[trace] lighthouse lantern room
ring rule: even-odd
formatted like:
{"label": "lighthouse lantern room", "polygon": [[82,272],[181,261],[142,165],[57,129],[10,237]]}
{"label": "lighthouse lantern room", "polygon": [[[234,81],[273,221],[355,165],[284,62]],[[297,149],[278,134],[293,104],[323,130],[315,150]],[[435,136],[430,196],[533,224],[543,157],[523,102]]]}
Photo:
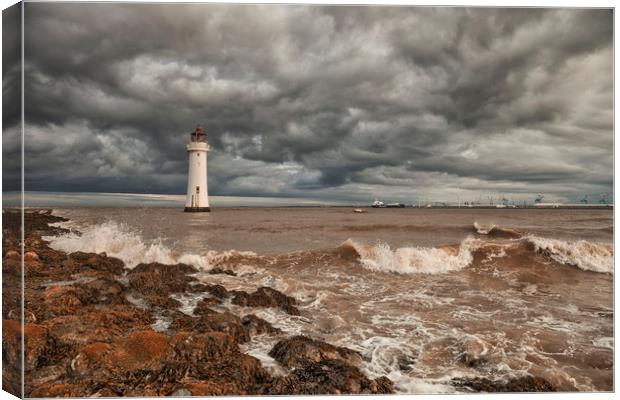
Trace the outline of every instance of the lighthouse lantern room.
{"label": "lighthouse lantern room", "polygon": [[207,154],[210,149],[207,141],[206,134],[202,126],[198,125],[195,130],[190,135],[190,141],[186,146],[189,157],[188,184],[187,189],[187,197],[184,212],[210,212],[207,183]]}

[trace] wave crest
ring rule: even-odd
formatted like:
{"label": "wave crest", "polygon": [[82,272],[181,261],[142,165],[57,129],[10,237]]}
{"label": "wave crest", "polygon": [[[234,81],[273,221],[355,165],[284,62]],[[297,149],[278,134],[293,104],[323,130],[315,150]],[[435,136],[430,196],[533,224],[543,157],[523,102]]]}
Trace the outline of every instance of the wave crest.
{"label": "wave crest", "polygon": [[359,256],[360,263],[366,268],[374,271],[389,272],[404,274],[422,273],[427,274],[437,274],[461,270],[471,264],[473,260],[473,252],[482,244],[479,239],[467,238],[459,246],[429,247],[403,247],[392,250],[388,244],[382,243],[375,245],[360,245],[349,239],[340,248],[353,248]]}
{"label": "wave crest", "polygon": [[149,263],[156,262],[164,264],[175,264],[182,263],[192,265],[201,269],[208,270],[217,265],[237,260],[258,257],[256,253],[231,250],[222,252],[209,250],[205,255],[186,253],[177,255],[160,240],[147,241],[137,232],[130,229],[126,224],[113,221],[103,223],[82,228],[80,233],[72,232],[58,236],[51,236],[43,238],[50,242],[51,248],[69,253],[78,251],[96,253],[105,253],[109,256],[118,258],[124,262],[127,268],[132,268],[141,263]]}
{"label": "wave crest", "polygon": [[522,236],[521,232],[511,228],[503,227],[492,224],[490,225],[484,225],[477,222],[474,222],[473,226],[477,234],[495,238],[519,238]]}
{"label": "wave crest", "polygon": [[613,249],[612,245],[602,244],[598,244],[582,240],[572,242],[534,236],[529,236],[524,239],[534,246],[535,250],[557,262],[568,265],[574,266],[586,271],[592,271],[602,273],[613,273]]}

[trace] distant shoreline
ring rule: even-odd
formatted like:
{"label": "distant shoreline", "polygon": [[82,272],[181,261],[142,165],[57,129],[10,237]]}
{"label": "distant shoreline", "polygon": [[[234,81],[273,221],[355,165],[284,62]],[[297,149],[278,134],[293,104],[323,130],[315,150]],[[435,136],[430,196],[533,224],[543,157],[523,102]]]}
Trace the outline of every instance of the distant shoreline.
{"label": "distant shoreline", "polygon": [[[104,208],[137,208],[146,207],[183,208],[186,195],[158,194],[114,193],[77,192],[30,192],[26,191],[24,200],[26,208],[91,208],[95,207]],[[370,203],[339,201],[328,202],[307,198],[283,197],[216,196],[210,196],[211,207],[214,209],[221,208],[358,208],[367,210],[374,209],[380,210],[383,208],[372,208]],[[497,205],[480,204],[471,206],[451,204],[439,204],[431,202],[432,206],[403,203],[406,207],[394,207],[398,209],[406,208],[411,209],[495,209],[499,210],[532,209],[613,209],[613,204],[572,204],[548,203],[536,205],[532,204],[509,206],[502,207]],[[21,203],[21,192],[2,192],[2,208],[13,207],[19,207]]]}

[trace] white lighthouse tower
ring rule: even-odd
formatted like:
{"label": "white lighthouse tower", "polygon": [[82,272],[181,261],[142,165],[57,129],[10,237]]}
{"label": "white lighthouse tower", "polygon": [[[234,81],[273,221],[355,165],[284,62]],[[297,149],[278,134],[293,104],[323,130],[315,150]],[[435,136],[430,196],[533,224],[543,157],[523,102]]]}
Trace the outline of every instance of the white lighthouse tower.
{"label": "white lighthouse tower", "polygon": [[190,141],[186,146],[189,157],[188,184],[187,189],[187,197],[184,212],[210,212],[207,183],[207,154],[210,149],[206,138],[206,134],[202,126],[198,125],[195,130],[190,135]]}

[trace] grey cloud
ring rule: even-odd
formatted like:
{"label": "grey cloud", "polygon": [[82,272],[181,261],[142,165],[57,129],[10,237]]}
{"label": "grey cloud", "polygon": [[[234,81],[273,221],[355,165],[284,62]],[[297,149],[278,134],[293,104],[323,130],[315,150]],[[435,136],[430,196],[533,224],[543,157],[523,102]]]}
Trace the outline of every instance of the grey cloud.
{"label": "grey cloud", "polygon": [[613,124],[612,11],[599,9],[508,9],[151,4],[26,4],[27,140],[26,188],[32,190],[112,191],[170,193],[184,192],[186,134],[200,121],[207,129],[213,149],[209,166],[210,191],[215,194],[353,199],[383,196],[406,200],[424,193],[451,197],[459,187],[476,197],[476,191],[503,191],[526,197],[543,189],[564,197],[577,196],[580,191],[611,192]]}

